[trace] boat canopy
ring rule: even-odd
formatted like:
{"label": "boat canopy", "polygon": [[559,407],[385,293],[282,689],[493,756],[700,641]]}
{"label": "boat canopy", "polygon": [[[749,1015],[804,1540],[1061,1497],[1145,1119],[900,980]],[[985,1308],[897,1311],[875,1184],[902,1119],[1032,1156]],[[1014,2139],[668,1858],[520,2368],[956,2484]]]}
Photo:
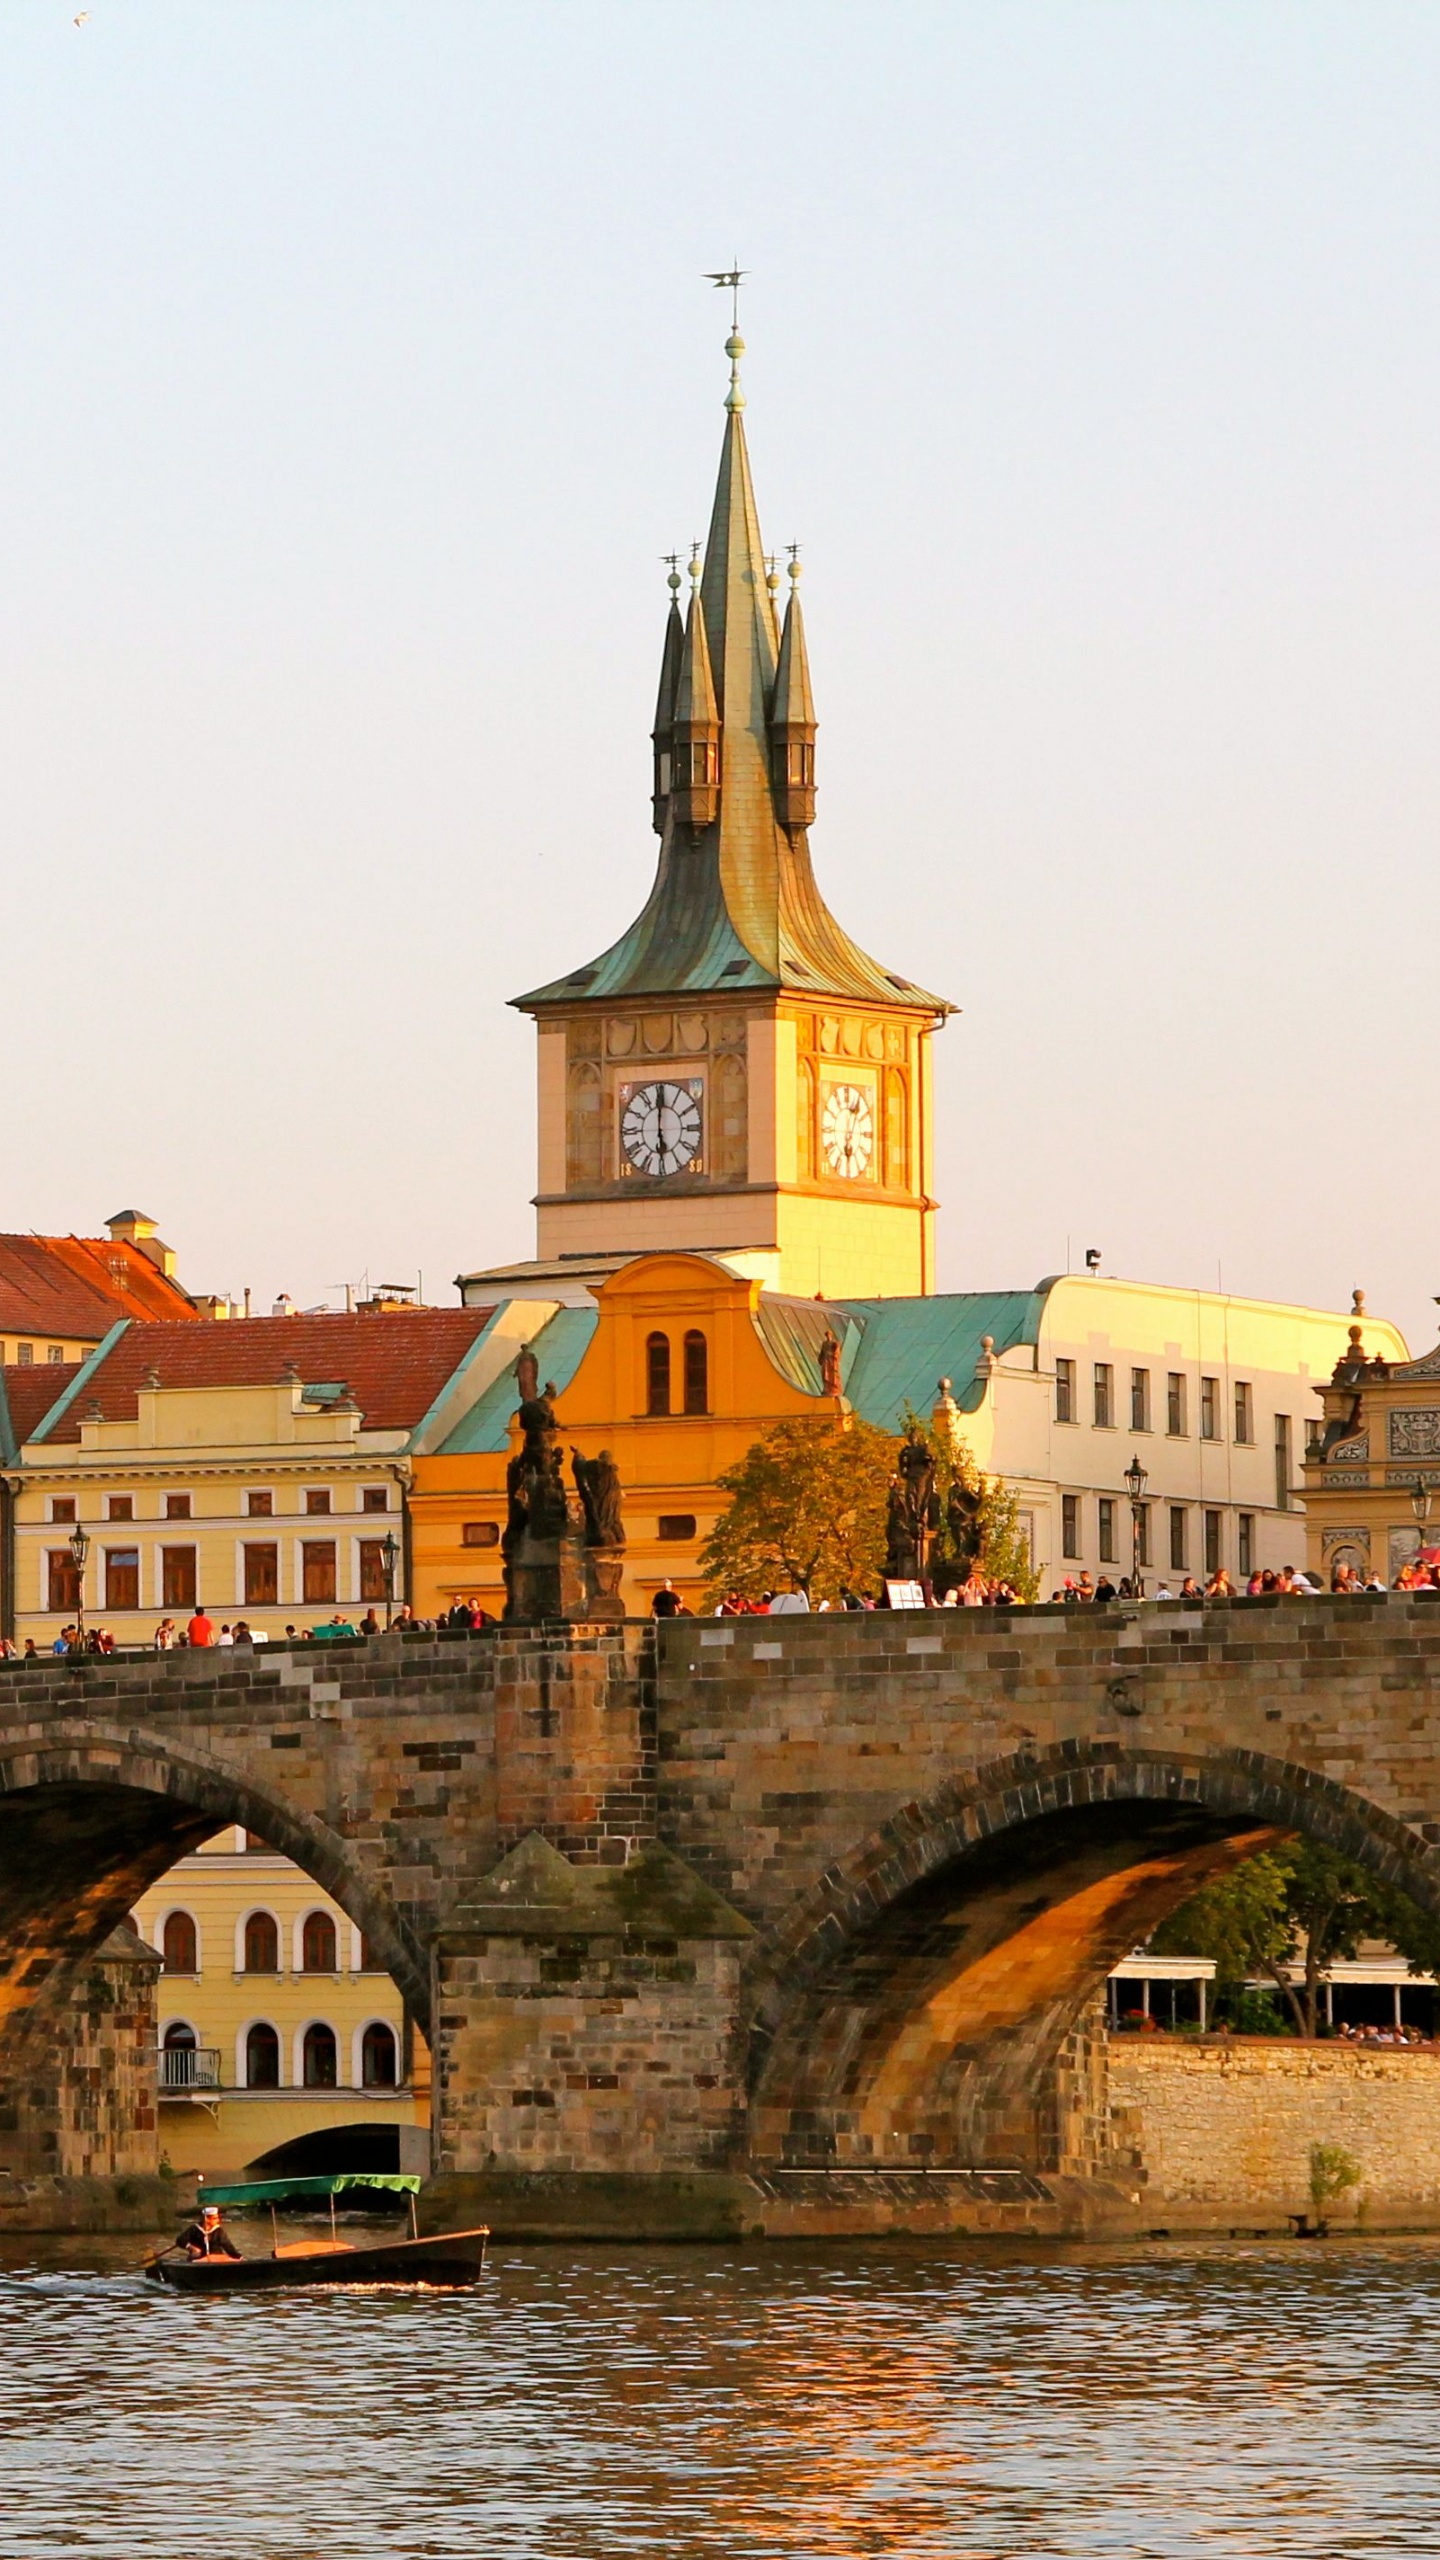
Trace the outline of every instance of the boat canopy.
{"label": "boat canopy", "polygon": [[254,2203],[277,2203],[309,2198],[332,2198],[350,2191],[391,2191],[413,2196],[423,2184],[420,2175],[349,2172],[326,2175],[286,2178],[231,2184],[202,2183],[198,2192],[197,2205],[239,2206]]}

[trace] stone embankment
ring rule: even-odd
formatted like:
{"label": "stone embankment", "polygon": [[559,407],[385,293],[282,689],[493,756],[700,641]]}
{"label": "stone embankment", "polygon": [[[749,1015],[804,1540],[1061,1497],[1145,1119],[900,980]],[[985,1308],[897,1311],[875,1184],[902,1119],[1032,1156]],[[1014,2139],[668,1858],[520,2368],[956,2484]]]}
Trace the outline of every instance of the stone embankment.
{"label": "stone embankment", "polygon": [[1291,2216],[1308,2209],[1309,2149],[1316,2143],[1342,2146],[1360,2167],[1361,2183],[1330,2210],[1334,2228],[1440,2230],[1440,2050],[1270,2038],[1189,2038],[1122,2034],[1109,2041],[1109,2095],[1118,2182],[1136,2199],[1139,2228],[1177,2232],[1286,2230]]}

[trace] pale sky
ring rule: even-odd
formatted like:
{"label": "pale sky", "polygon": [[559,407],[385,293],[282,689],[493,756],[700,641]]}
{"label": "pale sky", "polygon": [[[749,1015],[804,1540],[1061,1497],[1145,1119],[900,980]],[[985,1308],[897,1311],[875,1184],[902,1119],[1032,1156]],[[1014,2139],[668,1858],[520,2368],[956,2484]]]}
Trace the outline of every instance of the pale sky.
{"label": "pale sky", "polygon": [[862,944],[963,1007],[938,1044],[942,1286],[1024,1286],[1095,1244],[1127,1276],[1346,1306],[1355,1282],[1424,1349],[1433,1341],[1440,652],[1440,9],[1254,0],[885,1],[95,0],[9,0],[0,20],[0,653],[3,1227],[87,1231],[129,1205],[157,1216],[190,1285],[317,1301],[345,1280],[414,1278],[442,1301],[457,1270],[533,1251],[533,1031],[506,998],[598,953],[643,903],[653,867],[648,746],[669,551],[705,527],[723,419],[725,310],[703,271],[746,265],[747,421],[767,542],[800,540],[819,721],[818,871],[833,908]]}

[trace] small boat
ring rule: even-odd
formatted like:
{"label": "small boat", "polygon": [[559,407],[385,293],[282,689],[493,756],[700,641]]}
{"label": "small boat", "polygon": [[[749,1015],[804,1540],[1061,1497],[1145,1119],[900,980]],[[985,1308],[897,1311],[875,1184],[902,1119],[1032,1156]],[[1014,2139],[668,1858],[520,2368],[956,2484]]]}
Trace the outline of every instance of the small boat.
{"label": "small boat", "polygon": [[[303,2285],[403,2285],[456,2288],[474,2285],[483,2269],[489,2227],[419,2237],[414,2198],[422,2182],[418,2176],[349,2172],[332,2175],[200,2186],[196,2214],[207,2206],[271,2206],[273,2245],[269,2255],[188,2257],[178,2254],[178,2241],[147,2263],[144,2272],[154,2281],[188,2293],[214,2294]],[[411,2236],[398,2241],[351,2243],[337,2236],[334,2198],[353,2191],[395,2193],[409,2199]],[[329,2200],[331,2236],[280,2242],[275,2208],[315,2199]]]}

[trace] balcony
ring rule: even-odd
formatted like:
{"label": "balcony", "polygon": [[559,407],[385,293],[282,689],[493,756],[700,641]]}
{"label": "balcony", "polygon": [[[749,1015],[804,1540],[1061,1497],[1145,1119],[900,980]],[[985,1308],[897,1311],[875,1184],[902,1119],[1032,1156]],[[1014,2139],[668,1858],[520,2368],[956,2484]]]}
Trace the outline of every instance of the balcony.
{"label": "balcony", "polygon": [[161,2097],[183,2097],[201,2093],[212,2094],[221,2090],[219,2050],[190,2047],[161,2047],[158,2052],[158,2092]]}

